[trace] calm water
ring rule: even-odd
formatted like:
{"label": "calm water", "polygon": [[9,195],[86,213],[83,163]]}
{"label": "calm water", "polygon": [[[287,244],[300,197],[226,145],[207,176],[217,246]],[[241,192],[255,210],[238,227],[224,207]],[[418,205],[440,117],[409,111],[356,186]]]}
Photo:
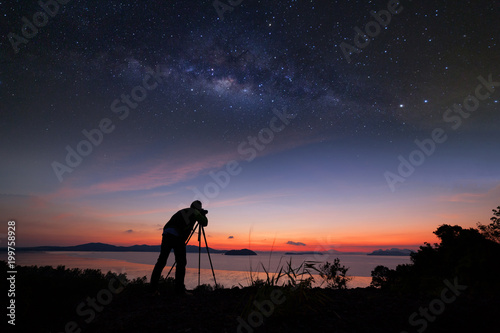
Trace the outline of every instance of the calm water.
{"label": "calm water", "polygon": [[[409,257],[391,256],[377,256],[342,254],[327,256],[299,255],[291,256],[276,252],[271,255],[267,253],[261,253],[256,256],[227,256],[220,254],[211,254],[212,261],[217,282],[227,287],[238,286],[247,286],[251,280],[250,276],[263,278],[265,276],[262,264],[269,273],[275,272],[282,266],[291,259],[293,267],[298,267],[303,261],[310,260],[323,262],[328,261],[333,262],[334,258],[338,257],[341,264],[349,267],[348,274],[354,278],[349,284],[350,288],[368,286],[371,281],[370,273],[378,265],[383,265],[393,269],[399,264],[410,263]],[[100,269],[104,272],[111,271],[117,273],[126,273],[129,279],[145,276],[149,279],[152,270],[159,253],[143,252],[35,252],[31,253],[19,252],[16,257],[18,265],[58,266],[63,264],[67,268],[83,268]],[[198,285],[198,253],[187,253],[188,262],[186,276],[186,288],[191,289]],[[207,254],[201,254],[201,283],[214,284],[214,281]],[[174,261],[174,257],[172,253],[163,272],[165,277]],[[321,281],[318,276],[315,281]],[[170,274],[173,278],[174,271]]]}

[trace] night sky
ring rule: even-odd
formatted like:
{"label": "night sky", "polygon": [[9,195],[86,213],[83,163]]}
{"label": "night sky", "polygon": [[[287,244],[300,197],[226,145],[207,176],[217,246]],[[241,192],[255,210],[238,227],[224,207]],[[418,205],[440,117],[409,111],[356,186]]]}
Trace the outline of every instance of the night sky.
{"label": "night sky", "polygon": [[498,21],[500,4],[494,1],[311,1],[232,1],[220,0],[217,11],[212,1],[43,1],[45,9],[36,1],[0,1],[1,29],[0,62],[0,220],[16,219],[18,246],[65,245],[100,242],[118,245],[160,244],[162,226],[175,211],[200,198],[209,212],[208,241],[211,247],[292,250],[336,249],[343,251],[398,247],[412,248],[435,239],[432,233],[441,223],[458,224],[467,227],[488,222],[492,209],[500,204],[499,135],[500,64]]}

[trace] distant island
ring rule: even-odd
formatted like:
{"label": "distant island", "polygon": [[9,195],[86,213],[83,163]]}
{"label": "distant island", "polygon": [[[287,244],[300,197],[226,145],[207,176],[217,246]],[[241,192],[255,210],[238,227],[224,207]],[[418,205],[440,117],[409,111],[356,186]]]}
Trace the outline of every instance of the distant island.
{"label": "distant island", "polygon": [[348,255],[364,255],[367,253],[365,252],[344,252],[333,249],[331,249],[327,251],[301,251],[285,252],[285,255],[335,255],[339,254]]}
{"label": "distant island", "polygon": [[408,256],[415,251],[407,249],[403,249],[393,248],[392,249],[388,249],[384,250],[380,249],[367,254],[368,255],[372,255],[391,256]]}
{"label": "distant island", "polygon": [[235,256],[242,255],[256,255],[258,254],[253,251],[248,249],[243,249],[239,250],[231,250],[224,253],[224,255],[231,255]]}
{"label": "distant island", "polygon": [[327,252],[323,252],[311,251],[305,251],[301,252],[286,252],[285,255],[322,255],[327,254]]}

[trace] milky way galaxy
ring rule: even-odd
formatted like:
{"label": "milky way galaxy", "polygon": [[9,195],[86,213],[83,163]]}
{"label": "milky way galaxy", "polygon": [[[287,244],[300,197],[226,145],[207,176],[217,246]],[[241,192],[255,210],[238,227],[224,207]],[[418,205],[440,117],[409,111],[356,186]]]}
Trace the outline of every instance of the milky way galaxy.
{"label": "milky way galaxy", "polygon": [[[157,242],[157,229],[174,210],[200,196],[218,222],[211,230],[220,243],[246,241],[252,229],[257,246],[265,246],[276,232],[282,245],[301,244],[419,244],[440,223],[473,224],[496,207],[500,190],[498,165],[500,77],[498,31],[499,3],[492,1],[447,0],[435,2],[409,1],[146,1],[0,1],[1,26],[0,63],[1,218],[23,220],[30,229],[25,244],[70,244],[97,240],[125,244]],[[86,224],[97,227],[100,232],[85,230]],[[301,227],[306,220],[311,224],[307,231]]]}

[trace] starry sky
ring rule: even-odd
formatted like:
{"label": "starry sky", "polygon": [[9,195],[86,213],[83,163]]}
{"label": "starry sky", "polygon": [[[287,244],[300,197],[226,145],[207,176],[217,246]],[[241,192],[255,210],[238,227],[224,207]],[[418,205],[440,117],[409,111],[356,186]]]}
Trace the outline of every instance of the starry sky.
{"label": "starry sky", "polygon": [[0,242],[5,242],[7,220],[17,220],[17,246],[64,245],[101,242],[118,245],[160,244],[162,227],[172,214],[199,198],[209,212],[208,241],[211,248],[251,248],[257,250],[317,250],[364,251],[393,247],[416,248],[424,242],[435,242],[432,232],[443,223],[472,227],[479,221],[487,223],[500,199],[499,144],[500,58],[497,27],[500,5],[493,1],[278,1],[201,1],[41,1],[12,1],[0,1],[0,176],[0,219],[6,223]]}

